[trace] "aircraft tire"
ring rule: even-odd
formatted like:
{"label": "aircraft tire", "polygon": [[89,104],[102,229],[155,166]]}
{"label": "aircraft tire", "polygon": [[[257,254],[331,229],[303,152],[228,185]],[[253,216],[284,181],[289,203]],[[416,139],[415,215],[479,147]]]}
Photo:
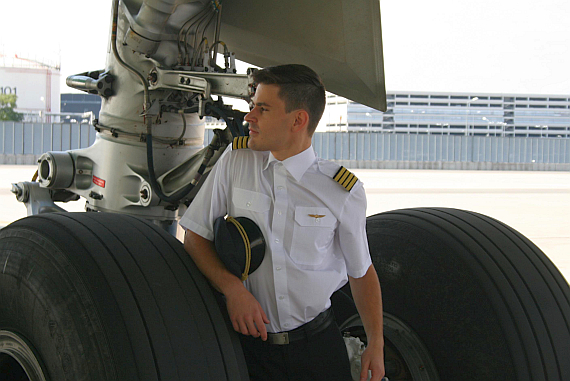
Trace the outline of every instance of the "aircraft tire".
{"label": "aircraft tire", "polygon": [[492,218],[473,212],[442,208],[420,208],[391,211],[368,217],[367,230],[372,259],[380,279],[385,312],[396,317],[415,333],[428,350],[442,380],[545,380],[569,380],[570,375],[570,288],[564,278],[552,263],[532,242],[510,227]]}
{"label": "aircraft tire", "polygon": [[15,222],[0,231],[0,372],[8,380],[28,379],[32,381],[59,380],[248,380],[247,370],[236,334],[220,309],[219,300],[185,251],[181,243],[151,223],[129,216],[107,213],[53,213],[28,217]]}

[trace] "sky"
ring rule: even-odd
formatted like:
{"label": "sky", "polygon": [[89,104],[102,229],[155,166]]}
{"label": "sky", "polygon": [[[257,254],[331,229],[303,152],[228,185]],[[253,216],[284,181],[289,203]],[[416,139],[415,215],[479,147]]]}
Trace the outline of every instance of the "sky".
{"label": "sky", "polygon": [[[386,84],[387,90],[394,91],[566,94],[570,91],[570,0],[485,0],[469,1],[447,0],[381,0],[382,31]],[[0,25],[0,54],[16,53],[25,57],[61,61],[61,93],[72,92],[64,83],[66,76],[104,68],[108,43],[111,12],[111,0],[84,1],[64,0],[49,2],[44,0],[12,1],[4,0],[0,8],[4,17]]]}

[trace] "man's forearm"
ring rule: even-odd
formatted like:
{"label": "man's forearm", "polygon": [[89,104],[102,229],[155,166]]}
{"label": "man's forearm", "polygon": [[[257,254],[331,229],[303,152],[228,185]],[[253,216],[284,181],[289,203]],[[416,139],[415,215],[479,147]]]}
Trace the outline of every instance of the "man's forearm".
{"label": "man's forearm", "polygon": [[364,276],[360,278],[349,277],[352,294],[364,326],[367,336],[368,345],[362,355],[361,360],[362,364],[360,376],[360,380],[363,381],[367,379],[370,371],[372,376],[371,381],[379,381],[385,375],[384,360],[384,349],[382,307],[381,291],[379,281],[373,265],[371,265]]}
{"label": "man's forearm", "polygon": [[380,284],[374,267],[371,265],[364,276],[360,278],[355,278],[349,277],[352,295],[366,331],[369,345],[375,343],[379,345],[383,345],[383,326],[382,303]]}
{"label": "man's forearm", "polygon": [[184,246],[186,250],[201,271],[215,288],[226,296],[227,307],[230,319],[235,330],[245,335],[250,335],[267,340],[267,331],[265,325],[270,323],[260,304],[250,292],[246,290],[241,280],[230,272],[221,261],[212,242],[191,231],[186,231]]}

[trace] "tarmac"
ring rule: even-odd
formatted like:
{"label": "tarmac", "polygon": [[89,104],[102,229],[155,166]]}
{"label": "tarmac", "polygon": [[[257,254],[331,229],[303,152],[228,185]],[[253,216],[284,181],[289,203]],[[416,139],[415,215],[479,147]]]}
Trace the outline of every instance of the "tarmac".
{"label": "tarmac", "polygon": [[[415,207],[448,207],[473,211],[487,215],[503,222],[517,230],[536,244],[558,268],[568,281],[570,277],[570,172],[493,171],[429,170],[356,169],[352,171],[364,182],[368,201],[367,216],[391,210]],[[31,180],[37,166],[23,165],[0,165],[0,228],[26,215],[26,207],[18,202],[11,192],[11,183]],[[78,201],[62,205],[67,211],[84,211],[84,202]]]}

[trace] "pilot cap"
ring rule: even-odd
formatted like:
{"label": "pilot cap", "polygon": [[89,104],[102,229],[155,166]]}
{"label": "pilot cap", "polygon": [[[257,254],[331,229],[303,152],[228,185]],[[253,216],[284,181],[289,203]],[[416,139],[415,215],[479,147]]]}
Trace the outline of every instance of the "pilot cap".
{"label": "pilot cap", "polygon": [[214,223],[214,242],[217,253],[220,258],[229,271],[243,281],[259,267],[264,257],[266,244],[260,228],[250,219],[245,217],[232,217],[229,216],[217,218]]}

